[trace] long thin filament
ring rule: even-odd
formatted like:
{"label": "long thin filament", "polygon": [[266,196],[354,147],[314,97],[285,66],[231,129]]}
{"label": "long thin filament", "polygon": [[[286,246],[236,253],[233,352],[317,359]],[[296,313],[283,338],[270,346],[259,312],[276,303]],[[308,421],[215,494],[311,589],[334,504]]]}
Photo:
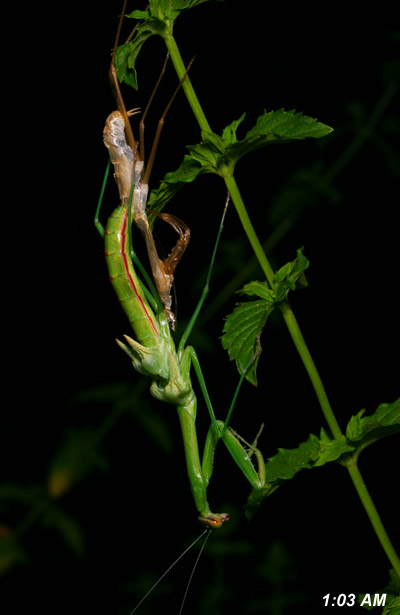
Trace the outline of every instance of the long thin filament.
{"label": "long thin filament", "polygon": [[205,530],[209,532],[205,539],[197,557],[190,576],[184,595],[180,609],[178,615],[182,615],[183,609],[188,592],[196,569],[200,558],[210,535],[212,530]]}
{"label": "long thin filament", "polygon": [[[206,533],[212,531],[207,529],[198,536],[168,568],[160,577],[148,591],[129,615],[133,615],[150,594],[162,580],[172,569],[180,560]],[[184,596],[186,597],[187,590]],[[199,552],[201,553],[203,549]]]}

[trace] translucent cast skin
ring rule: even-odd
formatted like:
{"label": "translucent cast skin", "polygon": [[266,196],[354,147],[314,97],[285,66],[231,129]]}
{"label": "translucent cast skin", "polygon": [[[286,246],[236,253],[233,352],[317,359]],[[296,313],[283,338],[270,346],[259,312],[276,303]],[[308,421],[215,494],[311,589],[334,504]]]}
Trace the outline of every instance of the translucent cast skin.
{"label": "translucent cast skin", "polygon": [[[168,257],[164,260],[159,258],[150,226],[147,218],[146,207],[148,192],[148,185],[142,182],[143,168],[143,161],[139,160],[126,140],[125,133],[125,121],[121,112],[115,111],[107,118],[103,134],[104,142],[109,152],[110,158],[114,168],[114,176],[118,186],[121,206],[128,208],[128,203],[131,202],[131,218],[142,233],[144,238],[155,284],[169,322],[174,330],[176,319],[172,309],[172,301],[171,292],[173,284],[173,274],[178,263],[188,244],[190,237],[190,231],[180,220],[168,214],[159,214],[179,233],[179,239]],[[127,221],[120,223],[126,231]],[[132,114],[137,111],[133,109]],[[131,196],[132,184],[133,192]]]}

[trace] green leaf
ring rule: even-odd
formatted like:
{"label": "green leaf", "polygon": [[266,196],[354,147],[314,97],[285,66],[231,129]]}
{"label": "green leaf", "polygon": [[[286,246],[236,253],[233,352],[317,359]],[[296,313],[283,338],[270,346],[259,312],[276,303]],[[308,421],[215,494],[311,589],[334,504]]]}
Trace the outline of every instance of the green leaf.
{"label": "green leaf", "polygon": [[306,284],[304,270],[309,266],[309,262],[299,249],[295,260],[283,266],[274,276],[274,289],[270,288],[267,282],[254,281],[247,284],[238,292],[250,296],[258,296],[259,300],[237,305],[231,315],[226,318],[222,338],[222,346],[228,350],[229,358],[235,360],[239,374],[243,374],[257,351],[256,359],[246,375],[247,380],[256,386],[257,380],[256,371],[261,350],[260,337],[268,318],[277,303],[286,299],[289,290]]}
{"label": "green leaf", "polygon": [[159,18],[170,22],[172,25],[179,15],[184,12],[201,4],[211,0],[150,0],[150,7],[151,13]]}
{"label": "green leaf", "polygon": [[119,81],[128,85],[137,90],[138,86],[137,75],[135,67],[138,55],[147,39],[154,35],[160,35],[163,27],[159,21],[149,18],[138,26],[134,39],[128,43],[122,45],[117,48],[115,63]]}
{"label": "green leaf", "polygon": [[[381,614],[382,615],[400,615],[400,580],[393,568],[389,570],[390,581],[386,586],[375,593],[381,595],[386,593],[386,598],[385,607]],[[367,594],[359,594],[357,599],[360,605]],[[373,608],[364,603],[363,608],[371,611]]]}
{"label": "green leaf", "polygon": [[264,486],[260,489],[252,489],[246,505],[246,515],[249,519],[254,515],[261,502],[274,492],[283,482],[292,478],[301,470],[306,469],[310,469],[324,465],[329,462],[336,461],[344,454],[352,451],[356,448],[347,442],[345,436],[335,440],[330,439],[324,429],[321,429],[320,438],[311,433],[307,440],[294,449],[278,449],[278,453],[267,460],[265,467],[266,481]]}
{"label": "green leaf", "polygon": [[389,597],[389,598],[382,613],[382,615],[400,615],[400,596],[395,596],[397,597]]}
{"label": "green leaf", "polygon": [[140,20],[148,19],[149,15],[149,11],[135,10],[129,14],[125,14],[125,17],[128,18],[134,19],[139,21]]}
{"label": "green leaf", "polygon": [[330,439],[324,429],[321,429],[320,438],[320,449],[318,457],[314,463],[314,467],[318,467],[324,465],[329,462],[338,460],[343,454],[353,451],[356,448],[348,443],[345,436],[343,435],[338,439]]}
{"label": "green leaf", "polygon": [[[266,114],[257,120],[256,127],[249,131],[243,141],[238,141],[236,135],[238,127],[244,118],[244,114],[225,128],[221,136],[211,132],[201,131],[202,141],[195,145],[186,146],[191,155],[185,157],[179,168],[175,171],[166,175],[159,188],[151,193],[149,201],[149,206],[157,211],[161,210],[164,206],[184,184],[193,181],[199,175],[203,173],[211,173],[223,176],[228,170],[232,171],[235,164],[242,154],[237,156],[237,146],[243,154],[255,148],[245,141],[249,138],[254,143],[254,134],[258,124],[263,125],[262,120],[266,115],[269,119],[267,126],[274,126],[273,117],[278,123],[277,115],[281,121],[281,125],[276,128],[284,132],[285,123],[282,119],[282,113],[287,119],[286,131],[294,136],[290,140],[307,136],[320,136],[332,130],[314,120],[292,112],[279,111]],[[308,266],[308,261],[299,250],[297,259],[293,262],[304,271]],[[265,143],[275,140],[289,140],[271,133],[265,137]],[[301,125],[305,122],[309,132],[304,128],[302,132],[297,124]],[[259,140],[257,147],[261,147]],[[292,278],[287,281],[291,282]]]}
{"label": "green leaf", "polygon": [[125,16],[128,18],[142,21],[137,26],[134,37],[129,43],[119,46],[116,53],[116,59],[115,63],[120,81],[125,83],[137,90],[138,84],[136,69],[135,67],[137,58],[146,40],[153,35],[157,35],[164,38],[172,34],[173,26],[174,22],[181,13],[210,0],[150,0],[150,11],[135,10]]}
{"label": "green leaf", "polygon": [[245,117],[244,113],[239,119],[234,121],[223,130],[221,137],[213,133],[202,131],[202,143],[187,147],[193,156],[204,166],[206,172],[220,174],[226,173],[226,166],[232,174],[238,160],[248,153],[272,143],[279,143],[290,142],[307,138],[320,138],[330,133],[333,129],[319,122],[315,119],[293,111],[286,111],[282,109],[277,111],[264,112],[263,116],[259,116],[254,127],[246,134],[244,140],[238,140],[236,134],[238,128]]}
{"label": "green leaf", "polygon": [[[242,374],[247,371],[246,378],[251,384],[257,386],[257,378],[256,373],[259,357],[261,353],[261,347],[259,339],[268,317],[272,311],[274,306],[270,301],[259,299],[260,300],[238,304],[230,315],[226,318],[221,339],[222,345],[228,352],[230,360],[235,360],[239,373]],[[254,361],[250,369],[249,364]]]}
{"label": "green leaf", "polygon": [[[162,210],[165,206],[183,186],[195,180],[197,176],[204,172],[202,166],[190,156],[186,155],[180,166],[173,172],[167,173],[161,182],[158,188],[151,191],[147,204],[150,209],[158,212]],[[150,215],[149,219],[152,226],[154,216]]]}
{"label": "green leaf", "polygon": [[266,282],[253,281],[245,285],[238,293],[245,294],[251,296],[255,295],[270,302],[274,302],[274,294]]}
{"label": "green leaf", "polygon": [[312,468],[320,453],[320,442],[317,436],[310,434],[309,438],[294,449],[278,449],[278,453],[269,459],[266,464],[266,476],[267,482],[275,482],[279,480],[287,480],[291,478],[302,469]]}
{"label": "green leaf", "polygon": [[262,147],[271,143],[279,143],[288,142],[310,138],[320,138],[332,132],[332,128],[319,122],[315,119],[308,116],[304,116],[294,110],[288,111],[281,109],[276,111],[264,112],[264,114],[258,118],[254,127],[248,132],[243,140],[231,145],[227,154],[234,166],[241,157],[249,152]]}
{"label": "green leaf", "polygon": [[252,518],[262,502],[278,488],[283,481],[293,478],[300,470],[313,467],[314,463],[318,458],[320,450],[320,442],[316,435],[311,434],[307,440],[294,449],[278,449],[278,453],[272,457],[268,459],[265,465],[266,475],[266,484],[260,489],[253,489],[250,494],[245,509],[247,518]]}
{"label": "green leaf", "polygon": [[276,302],[286,300],[289,290],[294,290],[298,287],[303,287],[307,286],[307,283],[304,272],[309,266],[309,262],[302,252],[302,248],[297,250],[297,256],[295,260],[286,264],[277,271],[274,276],[274,293]]}
{"label": "green leaf", "polygon": [[373,442],[383,437],[400,432],[400,398],[392,403],[383,403],[379,405],[374,414],[364,417],[365,409],[361,410],[357,415],[351,417],[346,429],[346,436],[349,441],[357,444],[357,448],[360,451]]}
{"label": "green leaf", "polygon": [[244,112],[238,120],[234,120],[231,124],[224,128],[222,135],[222,140],[224,144],[228,146],[233,144],[237,142],[236,134],[238,126],[242,123],[245,118],[246,114]]}
{"label": "green leaf", "polygon": [[204,173],[212,173],[222,175],[227,167],[229,166],[229,161],[227,157],[225,157],[226,145],[221,137],[211,132],[201,131],[202,140],[199,144],[186,146],[192,158],[197,161],[202,168]]}

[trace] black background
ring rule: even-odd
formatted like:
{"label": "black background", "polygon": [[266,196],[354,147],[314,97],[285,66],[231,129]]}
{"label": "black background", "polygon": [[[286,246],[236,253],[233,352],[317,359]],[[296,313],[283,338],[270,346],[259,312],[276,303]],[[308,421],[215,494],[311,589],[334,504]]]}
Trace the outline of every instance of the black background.
{"label": "black background", "polygon": [[[333,179],[322,195],[295,200],[296,218],[270,252],[274,268],[294,258],[296,248],[302,246],[311,263],[308,274],[309,288],[290,299],[342,427],[361,407],[372,413],[381,401],[394,401],[399,395],[398,259],[399,125],[394,83],[399,34],[387,2],[374,13],[350,12],[338,3],[293,3],[243,5],[240,1],[203,4],[178,20],[175,34],[185,62],[197,55],[190,75],[213,130],[218,133],[246,110],[245,133],[264,109],[295,108],[335,128],[326,139],[275,147],[251,154],[237,167],[237,179],[260,239],[269,237],[287,215],[271,207],[297,170]],[[3,183],[3,346],[4,402],[1,417],[1,479],[5,484],[44,485],[52,458],[70,428],[99,427],[107,418],[111,406],[103,401],[83,403],[83,391],[121,382],[134,387],[139,379],[113,340],[130,330],[108,283],[101,240],[92,223],[107,156],[101,140],[104,120],[113,107],[106,74],[120,7],[117,2],[20,7],[4,21],[11,33],[4,55],[3,150],[6,162]],[[152,575],[156,577],[199,531],[186,477],[175,409],[153,403],[145,393],[137,414],[123,413],[99,447],[108,461],[108,472],[93,471],[58,503],[81,524],[85,539],[85,554],[77,558],[54,530],[35,524],[21,539],[29,560],[6,573],[2,600],[10,614],[32,608],[42,613],[130,613]],[[234,519],[221,536],[212,536],[189,595],[188,611],[265,613],[322,612],[322,596],[329,592],[376,592],[386,584],[388,565],[344,469],[334,465],[301,474],[274,494],[262,507],[250,526],[242,518],[248,487],[221,447],[208,499],[216,510],[229,509]],[[266,427],[259,445],[267,458],[279,447],[292,448],[324,425],[317,402],[284,326],[276,316],[264,335],[258,390],[245,386],[231,424],[250,441],[264,420]],[[225,198],[224,185],[214,177],[205,176],[177,196],[167,209],[188,223],[193,238],[176,275],[178,318],[183,325],[200,293]],[[190,341],[198,350],[218,417],[227,410],[237,377],[218,341],[224,318],[238,299],[229,295],[209,318],[203,318]],[[361,469],[394,543],[400,539],[393,500],[398,481],[397,436],[368,448],[361,458]],[[154,188],[164,173],[178,167],[187,145],[199,141],[198,129],[182,94],[169,112],[151,183]],[[252,256],[231,206],[208,305]],[[145,105],[164,58],[163,41],[153,38],[143,47],[138,67],[140,93],[125,92],[128,107]],[[141,612],[177,612],[191,565],[187,560]],[[177,79],[170,66],[146,125],[148,142]],[[143,426],[140,408],[163,418],[169,453],[162,452]],[[23,520],[30,507],[1,500],[3,527],[14,528]],[[117,191],[111,184],[103,209],[103,220],[117,203]],[[352,152],[351,148],[376,113],[379,117],[368,137]],[[205,407],[199,406],[199,439],[204,440],[207,421]],[[275,597],[277,610],[264,602]]]}

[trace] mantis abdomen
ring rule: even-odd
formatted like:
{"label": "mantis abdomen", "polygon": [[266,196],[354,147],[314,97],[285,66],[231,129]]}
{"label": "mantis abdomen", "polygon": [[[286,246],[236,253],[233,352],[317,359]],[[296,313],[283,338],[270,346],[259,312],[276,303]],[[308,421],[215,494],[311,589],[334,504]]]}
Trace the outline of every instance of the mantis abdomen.
{"label": "mantis abdomen", "polygon": [[131,262],[128,247],[129,243],[128,234],[128,208],[123,205],[114,210],[113,214],[109,217],[105,234],[105,254],[111,282],[138,340],[143,346],[150,347],[158,345],[159,330],[153,313],[145,297]]}

